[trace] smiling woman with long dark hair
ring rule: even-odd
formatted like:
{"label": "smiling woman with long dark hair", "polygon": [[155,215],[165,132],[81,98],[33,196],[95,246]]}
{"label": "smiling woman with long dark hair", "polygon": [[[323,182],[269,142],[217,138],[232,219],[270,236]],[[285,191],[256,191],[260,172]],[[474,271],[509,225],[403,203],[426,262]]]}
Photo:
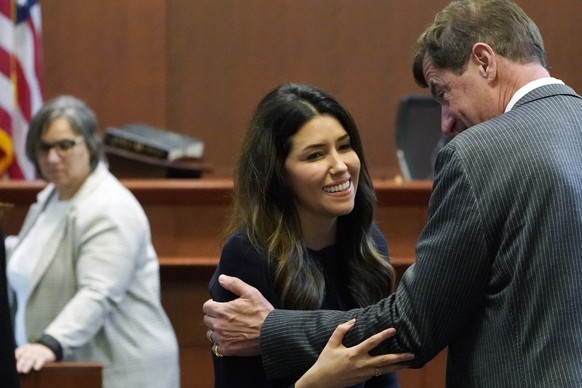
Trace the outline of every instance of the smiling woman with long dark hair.
{"label": "smiling woman with long dark hair", "polygon": [[[268,93],[259,104],[250,122],[234,173],[234,210],[228,227],[219,265],[209,287],[212,298],[220,302],[235,298],[218,283],[218,276],[222,274],[236,276],[254,286],[277,308],[300,309],[348,309],[371,304],[389,295],[394,285],[395,273],[388,261],[388,247],[382,234],[373,221],[375,196],[365,161],[358,129],[350,114],[332,96],[313,86],[298,84],[285,84]],[[263,371],[260,357],[221,357],[219,347],[213,346],[216,387],[270,387],[287,386],[297,379],[281,381],[268,380]],[[397,387],[396,374],[375,377],[360,386]],[[212,341],[212,331],[208,335]]]}

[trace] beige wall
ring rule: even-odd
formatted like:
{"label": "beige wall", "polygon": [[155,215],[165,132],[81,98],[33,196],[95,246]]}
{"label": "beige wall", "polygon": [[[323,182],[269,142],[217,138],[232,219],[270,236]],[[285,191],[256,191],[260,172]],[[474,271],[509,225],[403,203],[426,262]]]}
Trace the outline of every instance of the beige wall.
{"label": "beige wall", "polygon": [[[207,145],[205,159],[215,167],[214,175],[229,175],[249,115],[258,101],[268,90],[282,82],[294,81],[311,83],[328,90],[341,100],[353,114],[361,130],[369,164],[375,178],[391,178],[399,172],[395,156],[393,127],[399,96],[405,93],[426,93],[414,84],[410,70],[413,42],[447,0],[156,0],[52,0],[42,2],[45,58],[45,97],[69,93],[84,99],[94,108],[103,127],[134,122],[142,122],[201,137]],[[542,0],[518,0],[519,4],[536,20],[544,36],[553,73],[582,92],[582,74],[576,65],[581,55],[575,42],[582,34],[582,25],[579,21],[582,2],[575,0],[554,0],[550,4]]]}

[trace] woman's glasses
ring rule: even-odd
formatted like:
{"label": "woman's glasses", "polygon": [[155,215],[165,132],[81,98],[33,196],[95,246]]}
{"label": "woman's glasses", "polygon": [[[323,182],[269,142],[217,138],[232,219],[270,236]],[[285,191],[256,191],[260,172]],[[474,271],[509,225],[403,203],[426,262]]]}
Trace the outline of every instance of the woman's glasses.
{"label": "woman's glasses", "polygon": [[68,155],[76,145],[81,143],[84,139],[83,136],[79,136],[73,139],[65,139],[51,143],[46,143],[41,140],[36,147],[36,151],[39,156],[47,156],[50,150],[54,148],[58,156],[63,157]]}

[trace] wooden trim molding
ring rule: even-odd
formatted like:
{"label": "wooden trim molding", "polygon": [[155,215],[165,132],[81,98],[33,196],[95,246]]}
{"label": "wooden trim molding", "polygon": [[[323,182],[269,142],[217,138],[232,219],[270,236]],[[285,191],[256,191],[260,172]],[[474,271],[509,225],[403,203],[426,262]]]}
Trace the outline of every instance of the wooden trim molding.
{"label": "wooden trim molding", "polygon": [[[203,178],[201,179],[121,179],[122,183],[133,192],[142,205],[171,203],[184,204],[190,203],[195,204],[229,204],[232,198],[233,182],[228,178]],[[379,206],[427,206],[433,182],[427,181],[420,181],[401,183],[397,183],[391,180],[375,180],[374,184]],[[0,181],[0,201],[20,205],[27,205],[35,201],[37,193],[47,184],[42,181]]]}

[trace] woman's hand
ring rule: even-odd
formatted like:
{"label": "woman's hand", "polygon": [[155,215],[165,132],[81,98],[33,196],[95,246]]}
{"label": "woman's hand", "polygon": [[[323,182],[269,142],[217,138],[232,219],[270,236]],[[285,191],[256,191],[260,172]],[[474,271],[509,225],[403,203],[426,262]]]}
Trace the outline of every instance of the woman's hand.
{"label": "woman's hand", "polygon": [[32,369],[39,371],[46,363],[56,361],[56,356],[49,348],[44,345],[36,343],[32,344],[29,343],[16,348],[15,353],[17,372],[27,374]]}
{"label": "woman's hand", "polygon": [[337,388],[353,385],[367,380],[373,377],[392,372],[405,366],[397,363],[413,359],[415,355],[408,353],[370,356],[368,352],[385,340],[393,336],[397,332],[392,328],[387,329],[369,338],[358,345],[348,348],[342,346],[342,341],[346,333],[353,327],[355,320],[351,320],[337,327],[316,362],[295,384],[296,388],[324,387]]}

